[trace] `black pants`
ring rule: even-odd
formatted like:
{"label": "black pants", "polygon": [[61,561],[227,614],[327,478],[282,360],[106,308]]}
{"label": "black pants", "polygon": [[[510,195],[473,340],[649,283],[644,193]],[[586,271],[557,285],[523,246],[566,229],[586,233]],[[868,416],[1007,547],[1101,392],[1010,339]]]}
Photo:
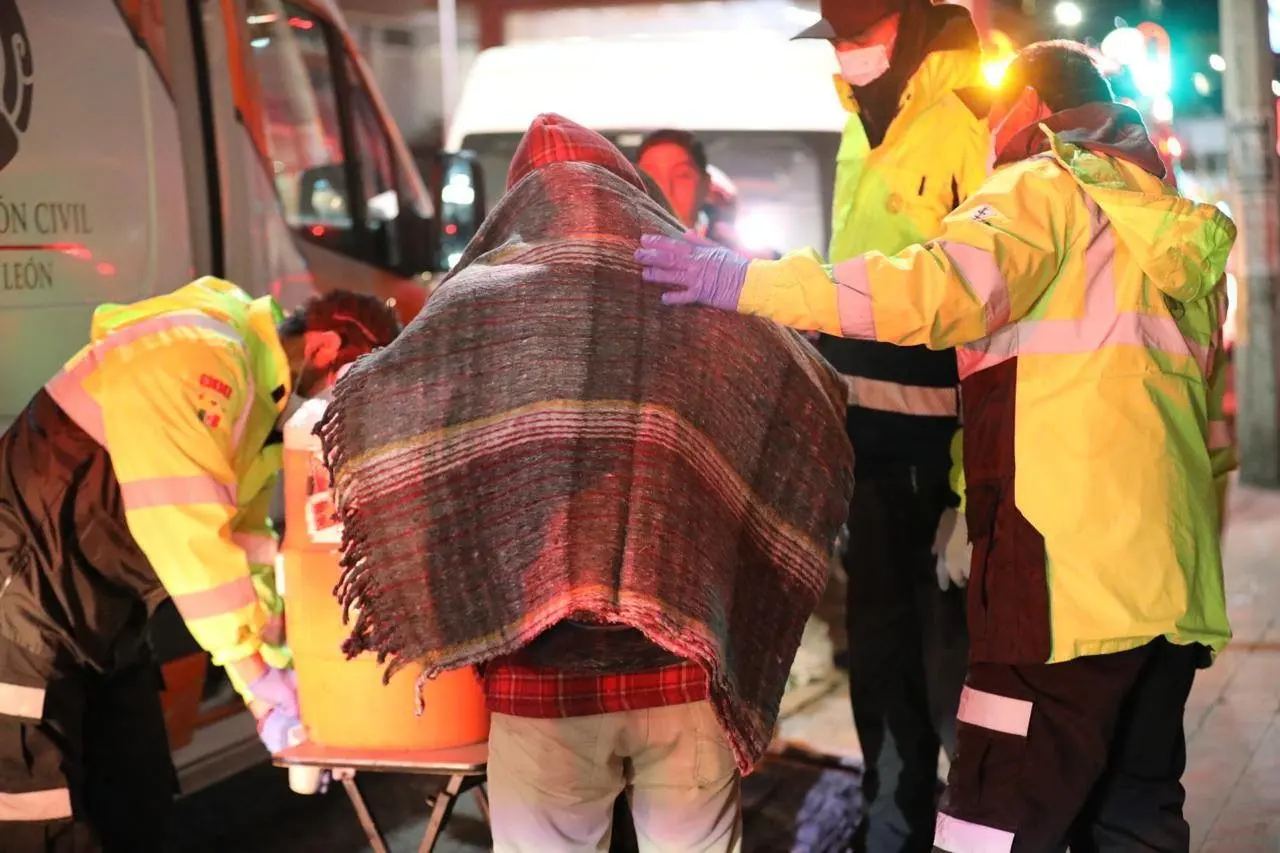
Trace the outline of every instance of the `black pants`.
{"label": "black pants", "polygon": [[127,528],[119,486],[108,454],[65,415],[45,392],[41,390],[0,439],[0,853],[148,853],[161,850],[176,786],[159,697],[161,678],[143,639],[149,611],[165,597],[163,587]]}
{"label": "black pants", "polygon": [[[7,820],[0,814],[0,853],[159,853],[163,848],[177,786],[159,698],[160,674],[154,665],[138,665],[108,677],[80,671],[48,686],[42,721],[0,715],[0,793],[11,794],[69,789],[74,818],[47,821]],[[0,682],[22,681],[21,673],[0,672]]]}
{"label": "black pants", "polygon": [[1072,853],[1143,851],[1147,853],[1187,853],[1190,831],[1182,815],[1185,793],[1180,781],[1186,762],[1183,715],[1197,665],[1203,662],[1204,648],[1175,646],[1161,639],[1137,650],[1059,663],[1022,666],[973,664],[960,711],[959,747],[939,819],[935,850],[944,853],[1059,853],[1069,847]]}
{"label": "black pants", "polygon": [[931,849],[938,783],[937,769],[940,744],[954,752],[956,710],[964,681],[968,655],[964,591],[953,588],[944,593],[938,586],[932,546],[949,491],[944,471],[929,478],[907,467],[894,473],[861,476],[857,482],[850,512],[850,542],[844,561],[848,577],[847,615],[852,712],[867,767],[863,788],[865,810],[856,845],[869,853],[918,853]]}

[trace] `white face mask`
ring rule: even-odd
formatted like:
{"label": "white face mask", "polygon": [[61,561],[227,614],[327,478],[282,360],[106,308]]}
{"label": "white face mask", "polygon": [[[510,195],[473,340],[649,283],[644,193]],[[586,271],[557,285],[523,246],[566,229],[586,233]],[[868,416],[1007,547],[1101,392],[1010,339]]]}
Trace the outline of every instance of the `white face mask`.
{"label": "white face mask", "polygon": [[837,55],[842,77],[850,85],[858,87],[864,86],[880,77],[888,71],[890,66],[889,54],[885,46],[877,44],[866,48],[838,51]]}

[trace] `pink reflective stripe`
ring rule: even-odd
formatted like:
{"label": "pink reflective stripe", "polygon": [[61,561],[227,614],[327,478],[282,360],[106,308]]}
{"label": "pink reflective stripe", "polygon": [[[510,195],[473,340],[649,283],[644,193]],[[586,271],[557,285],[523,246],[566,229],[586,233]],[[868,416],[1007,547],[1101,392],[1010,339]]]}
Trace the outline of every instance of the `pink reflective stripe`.
{"label": "pink reflective stripe", "polygon": [[105,430],[101,409],[97,402],[84,390],[79,380],[64,369],[57,374],[46,384],[45,389],[51,398],[67,416],[99,445],[105,447],[106,443]]}
{"label": "pink reflective stripe", "polygon": [[145,337],[178,328],[199,328],[214,332],[242,344],[244,340],[232,326],[203,314],[194,312],[176,312],[150,318],[112,332],[100,342],[92,346],[74,363],[61,370],[45,387],[50,396],[68,416],[100,445],[105,446],[106,440],[100,406],[83,387],[83,381],[100,366],[101,360],[107,353]]}
{"label": "pink reflective stripe", "polygon": [[273,536],[266,534],[254,534],[234,533],[232,537],[233,542],[244,550],[249,563],[259,565],[273,565],[278,551],[278,545],[276,540]]}
{"label": "pink reflective stripe", "polygon": [[1086,292],[1083,318],[1071,320],[1022,321],[1000,329],[988,338],[957,348],[957,358],[961,379],[1022,355],[1063,355],[1095,352],[1106,347],[1129,346],[1192,358],[1207,377],[1212,362],[1212,347],[1195,344],[1187,339],[1172,317],[1117,310],[1114,272],[1115,232],[1091,198],[1087,203],[1094,218],[1094,233],[1085,253]]}
{"label": "pink reflective stripe", "polygon": [[833,266],[832,274],[837,286],[837,310],[843,336],[864,340],[876,340],[875,324],[866,261],[862,256]]}
{"label": "pink reflective stripe", "polygon": [[958,411],[958,396],[956,388],[940,388],[916,386],[852,376],[842,375],[846,387],[848,405],[874,410],[911,415],[947,417],[955,417]]}
{"label": "pink reflective stripe", "polygon": [[962,691],[957,718],[959,722],[994,731],[1025,737],[1029,728],[1034,703],[974,689],[967,686]]}
{"label": "pink reflective stripe", "polygon": [[136,510],[164,506],[204,504],[236,505],[236,487],[223,484],[207,476],[190,476],[162,477],[129,482],[121,484],[121,491],[126,510]]}
{"label": "pink reflective stripe", "polygon": [[65,788],[19,793],[0,793],[0,822],[53,821],[73,817],[69,790]]}
{"label": "pink reflective stripe", "polygon": [[0,683],[0,714],[16,717],[38,720],[42,718],[46,693],[44,689],[4,683]]}
{"label": "pink reflective stripe", "polygon": [[939,241],[935,247],[944,252],[962,276],[978,302],[983,305],[985,328],[989,331],[1004,326],[1009,320],[1011,305],[1008,283],[995,258],[989,251],[965,244],[948,241]]}
{"label": "pink reflective stripe", "polygon": [[1208,424],[1208,447],[1211,452],[1231,448],[1233,444],[1229,423],[1224,420],[1211,420]]}
{"label": "pink reflective stripe", "polygon": [[185,620],[190,621],[227,614],[258,601],[257,592],[250,577],[246,576],[211,589],[180,595],[171,596],[175,605]]}
{"label": "pink reflective stripe", "polygon": [[982,825],[961,820],[940,812],[936,819],[934,844],[935,848],[946,853],[1010,853],[1015,837],[1013,833]]}

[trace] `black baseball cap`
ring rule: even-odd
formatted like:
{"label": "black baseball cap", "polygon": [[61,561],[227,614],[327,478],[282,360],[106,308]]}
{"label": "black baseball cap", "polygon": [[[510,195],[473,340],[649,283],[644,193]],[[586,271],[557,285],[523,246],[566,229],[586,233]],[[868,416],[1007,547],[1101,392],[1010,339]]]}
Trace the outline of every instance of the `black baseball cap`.
{"label": "black baseball cap", "polygon": [[815,39],[831,40],[856,38],[880,21],[902,11],[902,0],[821,0],[819,8],[821,16],[820,20],[797,35],[792,40]]}

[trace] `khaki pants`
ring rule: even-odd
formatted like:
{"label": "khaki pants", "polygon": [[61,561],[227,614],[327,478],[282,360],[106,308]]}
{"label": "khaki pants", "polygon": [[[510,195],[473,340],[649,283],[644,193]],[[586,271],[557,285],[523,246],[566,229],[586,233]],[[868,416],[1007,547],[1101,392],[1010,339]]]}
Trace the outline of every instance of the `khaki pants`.
{"label": "khaki pants", "polygon": [[628,793],[641,853],[740,853],[742,841],[740,780],[727,739],[708,701],[655,709],[563,719],[533,719],[494,714],[492,721],[488,774],[495,853],[603,853],[609,849],[615,800],[624,789]]}

